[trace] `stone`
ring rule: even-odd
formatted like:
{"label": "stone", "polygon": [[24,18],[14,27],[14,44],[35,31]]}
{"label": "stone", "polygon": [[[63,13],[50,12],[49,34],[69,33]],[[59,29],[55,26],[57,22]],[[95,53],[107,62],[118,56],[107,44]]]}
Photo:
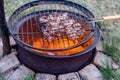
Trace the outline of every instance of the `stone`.
{"label": "stone", "polygon": [[120,69],[118,69],[117,68],[116,73],[120,75]]}
{"label": "stone", "polygon": [[79,73],[85,80],[104,80],[104,79],[102,75],[96,66],[92,64],[89,64],[89,65],[85,67],[81,70],[80,69]]}
{"label": "stone", "polygon": [[3,50],[0,46],[0,60],[3,56]]}
{"label": "stone", "polygon": [[9,80],[8,79],[14,72],[14,70],[10,71],[6,73],[3,75],[2,75],[5,80]]}
{"label": "stone", "polygon": [[37,73],[35,77],[36,80],[56,80],[56,76],[55,75],[47,74]]}
{"label": "stone", "polygon": [[12,54],[8,54],[10,55],[7,55],[0,60],[0,70],[1,74],[4,74],[16,68],[20,65],[20,63],[16,56]]}
{"label": "stone", "polygon": [[115,69],[119,69],[120,67],[115,61],[112,61],[111,65],[112,63],[112,68]]}
{"label": "stone", "polygon": [[63,74],[58,76],[58,80],[83,80],[79,75],[77,72],[72,72],[74,73]]}
{"label": "stone", "polygon": [[16,43],[12,36],[9,37],[10,41],[10,45],[16,45]]}
{"label": "stone", "polygon": [[24,80],[27,75],[32,75],[33,77],[35,73],[31,70],[23,65],[22,65],[17,69],[16,69],[12,75],[7,79],[10,80]]}
{"label": "stone", "polygon": [[99,41],[96,47],[97,51],[103,51],[103,48],[102,43],[103,42]]}
{"label": "stone", "polygon": [[119,65],[113,60],[108,56],[100,52],[97,52],[95,57],[93,61],[94,64],[99,67],[106,68],[108,66],[113,69],[115,69],[119,68]]}
{"label": "stone", "polygon": [[3,48],[2,39],[0,37],[0,60],[2,58],[3,54]]}
{"label": "stone", "polygon": [[17,51],[12,51],[14,52],[10,52],[12,53],[10,54],[17,55]]}

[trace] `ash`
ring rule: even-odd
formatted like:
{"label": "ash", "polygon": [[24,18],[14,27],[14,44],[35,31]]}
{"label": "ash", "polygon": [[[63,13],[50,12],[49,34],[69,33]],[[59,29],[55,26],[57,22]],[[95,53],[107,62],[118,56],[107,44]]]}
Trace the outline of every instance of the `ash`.
{"label": "ash", "polygon": [[76,19],[71,16],[67,13],[59,13],[56,12],[52,13],[48,15],[41,16],[39,19],[39,23],[41,24],[40,27],[42,31],[44,37],[50,42],[54,40],[54,38],[58,38],[62,36],[66,36],[65,35],[70,39],[74,40],[79,38],[79,36],[83,35],[85,31],[83,27],[82,29],[82,24],[80,22],[76,21]]}

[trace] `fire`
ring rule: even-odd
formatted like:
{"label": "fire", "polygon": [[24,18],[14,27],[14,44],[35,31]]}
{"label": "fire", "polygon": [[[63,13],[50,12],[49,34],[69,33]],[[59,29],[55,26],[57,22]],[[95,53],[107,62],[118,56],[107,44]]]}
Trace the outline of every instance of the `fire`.
{"label": "fire", "polygon": [[[41,35],[39,34],[30,34],[28,35],[19,35],[20,40],[21,40],[27,44],[28,44],[34,47],[39,48],[55,49],[66,48],[72,46],[73,46],[79,43],[85,39],[87,39],[85,38],[89,35],[84,36],[82,37],[84,38],[75,39],[77,40],[68,39],[68,38],[64,36],[59,38],[59,41],[56,37],[52,42],[49,42],[44,38],[37,37]],[[45,51],[33,49],[31,49],[39,53],[51,55],[57,55],[55,56],[65,55],[69,55],[73,54],[78,53],[86,49],[91,45],[94,40],[94,37],[91,38],[91,39],[82,45],[78,47],[72,49],[61,51],[52,51],[54,52],[49,51]],[[34,40],[32,40],[32,37],[34,37]],[[89,32],[87,33],[89,34]]]}
{"label": "fire", "polygon": [[[43,46],[42,39],[42,38],[37,39],[39,40],[34,41],[33,46],[39,48],[47,48],[52,49],[61,48],[65,48],[66,47],[67,49],[68,46],[72,46],[76,44],[78,44],[78,40],[72,41],[74,40],[67,40],[67,39],[65,36],[64,38],[60,38],[59,42],[57,39],[54,39],[54,42],[50,42],[50,43],[45,42]],[[50,52],[48,51],[34,50],[35,51],[43,54],[54,55],[58,56],[63,55],[68,55],[77,53],[82,51],[89,47],[92,43],[94,39],[94,38],[93,36],[90,40],[83,45],[69,50],[59,51]]]}

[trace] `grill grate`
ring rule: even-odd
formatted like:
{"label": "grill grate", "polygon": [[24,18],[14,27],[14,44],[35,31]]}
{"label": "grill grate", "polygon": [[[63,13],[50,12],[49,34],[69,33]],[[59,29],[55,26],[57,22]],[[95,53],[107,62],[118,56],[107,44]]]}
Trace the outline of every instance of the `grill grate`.
{"label": "grill grate", "polygon": [[[14,38],[24,46],[24,45],[34,49],[41,50],[65,50],[74,48],[80,46],[84,46],[84,42],[85,43],[92,38],[95,32],[95,23],[87,23],[87,19],[93,18],[95,16],[91,16],[90,12],[88,10],[86,13],[86,9],[83,7],[75,3],[67,1],[63,1],[55,0],[49,1],[35,1],[27,4],[16,10],[10,18],[9,23],[9,29]],[[62,21],[57,22],[58,19],[53,19],[56,14],[57,16],[56,18],[60,17],[61,18],[69,17],[68,19],[64,19],[63,23]],[[75,22],[73,23],[72,24],[72,19]],[[62,22],[62,26],[60,25]],[[68,14],[67,15],[67,16],[64,15]],[[52,18],[48,19],[50,17]],[[60,23],[59,25],[57,24]],[[47,16],[47,19],[46,18]],[[47,21],[48,20],[50,21]]]}

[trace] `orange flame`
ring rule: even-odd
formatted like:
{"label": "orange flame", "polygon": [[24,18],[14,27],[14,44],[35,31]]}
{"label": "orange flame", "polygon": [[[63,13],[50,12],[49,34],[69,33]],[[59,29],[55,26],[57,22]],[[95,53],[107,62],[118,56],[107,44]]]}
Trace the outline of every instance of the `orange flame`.
{"label": "orange flame", "polygon": [[[33,46],[39,48],[47,48],[51,49],[60,48],[64,48],[70,46],[74,46],[72,45],[78,44],[78,40],[75,40],[73,43],[73,40],[68,40],[67,42],[67,38],[60,39],[58,43],[58,40],[56,39],[55,38],[54,43],[52,42],[51,41],[48,45],[47,41],[46,43],[43,44],[45,45],[42,45],[42,38],[41,38],[38,40],[34,41]],[[48,51],[34,50],[34,51],[44,54],[53,55],[57,55],[58,56],[63,55],[67,55],[74,54],[80,52],[84,50],[90,46],[94,40],[94,38],[93,36],[90,40],[83,45],[69,50],[60,51],[48,52],[50,51],[46,52]]]}

